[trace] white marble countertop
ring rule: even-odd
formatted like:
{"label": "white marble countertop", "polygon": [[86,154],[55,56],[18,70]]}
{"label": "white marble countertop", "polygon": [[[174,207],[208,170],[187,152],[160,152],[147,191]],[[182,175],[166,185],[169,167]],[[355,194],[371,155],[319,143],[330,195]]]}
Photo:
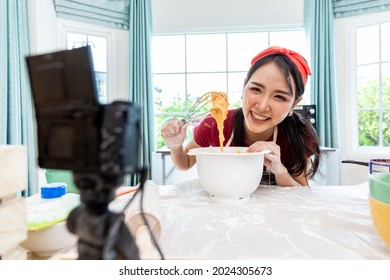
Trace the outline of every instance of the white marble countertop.
{"label": "white marble countertop", "polygon": [[390,250],[380,238],[376,231],[371,218],[368,201],[368,183],[354,186],[320,186],[308,188],[296,187],[260,186],[247,202],[239,203],[222,203],[211,200],[196,179],[177,185],[159,185],[162,226],[162,233],[158,243],[166,259],[326,259],[334,260],[347,259],[351,260],[360,259],[390,259]]}
{"label": "white marble countertop", "polygon": [[[294,187],[260,186],[251,196],[250,201],[234,203],[218,202],[211,199],[201,186],[198,180],[192,180],[176,185],[158,185],[158,202],[154,201],[152,205],[159,204],[158,218],[161,224],[161,234],[157,240],[165,259],[232,260],[257,260],[261,259],[280,260],[390,260],[390,249],[380,238],[372,222],[368,200],[369,189],[367,183],[354,186],[336,186]],[[77,247],[64,254],[56,254],[53,259],[77,259]],[[159,259],[160,255],[153,248],[146,252],[143,259]],[[116,205],[118,209],[133,195],[128,194],[120,197]]]}

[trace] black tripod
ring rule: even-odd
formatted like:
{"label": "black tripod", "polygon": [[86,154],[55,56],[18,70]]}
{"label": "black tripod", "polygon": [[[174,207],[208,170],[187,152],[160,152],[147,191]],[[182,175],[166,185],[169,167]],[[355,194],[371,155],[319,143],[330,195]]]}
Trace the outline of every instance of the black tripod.
{"label": "black tripod", "polygon": [[[123,181],[123,177],[114,177],[108,178],[100,176],[96,174],[79,174],[75,173],[74,178],[76,185],[80,191],[80,198],[82,203],[69,214],[67,224],[68,230],[79,237],[78,244],[78,258],[86,260],[98,260],[102,259],[109,260],[117,260],[126,259],[130,260],[139,259],[139,252],[134,240],[123,220],[122,214],[111,212],[108,207],[109,203],[115,198],[115,190]],[[141,190],[143,182],[139,188]]]}

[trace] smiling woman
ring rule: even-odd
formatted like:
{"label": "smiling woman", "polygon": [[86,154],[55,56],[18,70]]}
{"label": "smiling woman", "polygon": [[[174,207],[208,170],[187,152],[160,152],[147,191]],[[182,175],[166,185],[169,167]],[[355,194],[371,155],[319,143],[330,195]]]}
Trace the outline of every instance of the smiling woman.
{"label": "smiling woman", "polygon": [[[248,152],[260,152],[267,149],[272,152],[266,155],[264,163],[267,170],[264,182],[272,183],[283,186],[308,185],[308,181],[317,171],[320,157],[319,142],[317,135],[312,125],[305,119],[293,112],[296,105],[301,101],[308,75],[310,75],[310,70],[304,58],[299,54],[289,49],[278,47],[269,47],[254,57],[245,81],[242,97],[242,107],[237,109],[229,109],[224,125],[224,146],[239,146],[248,147]],[[196,162],[196,158],[187,154],[189,150],[200,147],[219,146],[219,132],[215,119],[210,116],[202,120],[194,129],[194,137],[184,148],[182,145],[184,141],[187,126],[179,127],[176,118],[166,123],[161,130],[162,134],[167,145],[171,147],[171,154],[173,162],[178,169],[186,170],[192,167]],[[271,174],[275,179],[271,180]]]}

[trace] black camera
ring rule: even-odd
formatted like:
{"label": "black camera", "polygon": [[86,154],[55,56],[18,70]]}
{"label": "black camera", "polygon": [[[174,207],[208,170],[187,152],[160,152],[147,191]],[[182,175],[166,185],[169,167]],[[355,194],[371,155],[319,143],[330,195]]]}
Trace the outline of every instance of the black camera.
{"label": "black camera", "polygon": [[42,168],[65,169],[82,172],[98,173],[102,176],[120,176],[133,173],[139,170],[140,155],[139,150],[141,112],[139,106],[129,102],[117,101],[110,104],[100,104],[98,99],[90,47],[81,48],[41,55],[27,57],[27,62],[35,107],[37,123],[39,152],[38,163]]}

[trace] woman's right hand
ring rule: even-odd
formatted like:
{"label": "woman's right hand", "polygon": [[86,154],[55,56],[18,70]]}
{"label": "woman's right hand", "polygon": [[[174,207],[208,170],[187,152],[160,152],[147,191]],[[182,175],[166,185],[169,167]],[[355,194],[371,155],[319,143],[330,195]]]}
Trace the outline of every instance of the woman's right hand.
{"label": "woman's right hand", "polygon": [[180,128],[179,123],[179,119],[175,118],[173,118],[173,119],[164,124],[161,129],[161,134],[167,146],[171,148],[180,147],[184,143],[186,136],[186,130],[189,124],[188,122],[183,125]]}

